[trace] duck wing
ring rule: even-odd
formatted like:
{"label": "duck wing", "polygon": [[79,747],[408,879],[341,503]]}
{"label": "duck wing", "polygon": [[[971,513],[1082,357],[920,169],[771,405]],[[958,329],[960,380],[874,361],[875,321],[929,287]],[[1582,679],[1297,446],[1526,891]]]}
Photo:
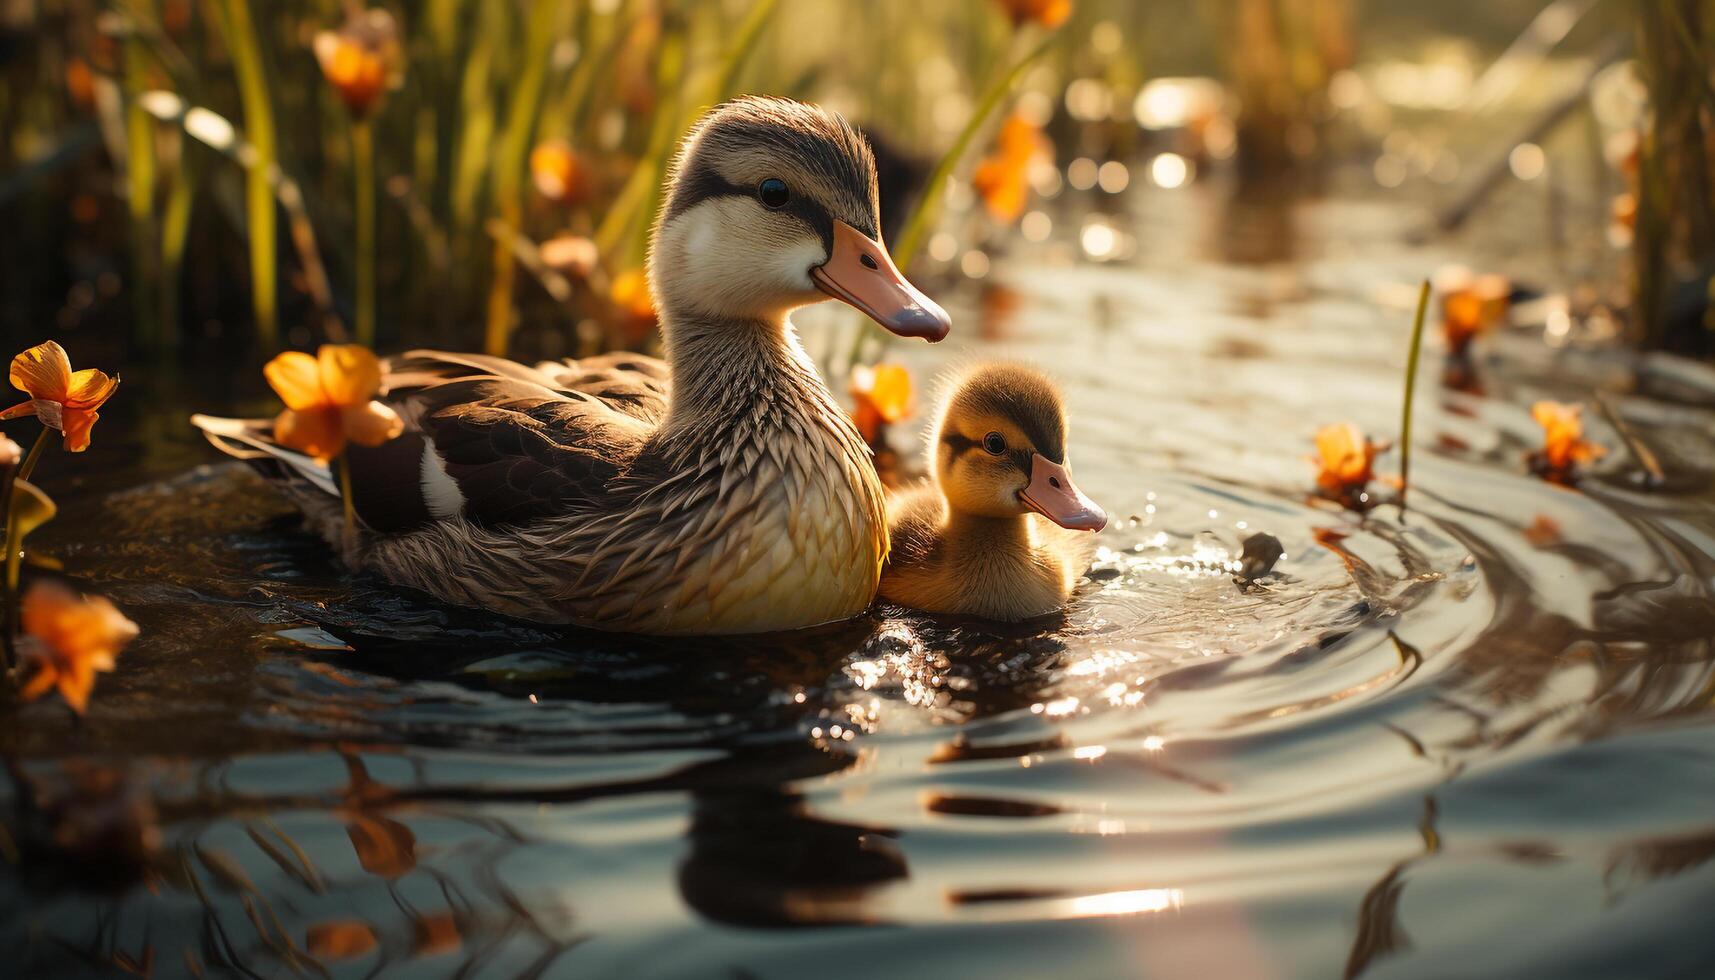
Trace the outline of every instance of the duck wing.
{"label": "duck wing", "polygon": [[[383,380],[384,397],[407,422],[403,435],[378,447],[348,446],[352,501],[363,524],[376,531],[397,534],[458,516],[484,526],[517,526],[557,515],[604,512],[620,505],[614,497],[639,492],[634,486],[616,486],[665,413],[669,388],[667,367],[658,360],[631,354],[530,366],[486,355],[415,351],[387,362]],[[268,479],[291,485],[302,505],[338,496],[338,476],[332,468],[274,442],[271,421],[196,416],[193,421],[218,449],[250,462]]]}
{"label": "duck wing", "polygon": [[359,516],[374,530],[396,533],[457,516],[488,527],[528,524],[555,515],[598,511],[614,506],[612,484],[627,468],[666,411],[669,374],[662,362],[632,354],[530,366],[486,355],[415,350],[390,361],[382,379],[386,397],[407,422],[405,435],[378,448],[350,447],[352,496]]}

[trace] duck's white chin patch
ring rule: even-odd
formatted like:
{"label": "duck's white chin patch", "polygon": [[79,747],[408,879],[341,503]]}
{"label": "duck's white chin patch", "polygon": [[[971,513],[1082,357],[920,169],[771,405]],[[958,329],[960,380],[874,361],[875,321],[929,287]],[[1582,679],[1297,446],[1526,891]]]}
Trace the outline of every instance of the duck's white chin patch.
{"label": "duck's white chin patch", "polygon": [[443,520],[461,514],[465,503],[465,497],[454,479],[449,475],[432,442],[425,438],[424,450],[420,466],[420,485],[427,509],[434,518]]}

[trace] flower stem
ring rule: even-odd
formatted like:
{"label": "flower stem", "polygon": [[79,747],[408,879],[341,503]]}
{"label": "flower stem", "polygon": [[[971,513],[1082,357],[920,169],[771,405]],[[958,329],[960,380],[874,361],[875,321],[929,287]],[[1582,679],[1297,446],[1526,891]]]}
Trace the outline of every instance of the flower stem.
{"label": "flower stem", "polygon": [[355,329],[357,342],[366,346],[374,346],[376,324],[375,185],[375,166],[372,128],[368,119],[354,119],[351,126],[355,188],[356,278],[356,306]]}
{"label": "flower stem", "polygon": [[[20,466],[15,476],[16,480],[28,480],[32,475],[38,461],[55,432],[44,425],[41,431]],[[10,501],[8,497],[6,513],[10,522]]]}
{"label": "flower stem", "polygon": [[338,458],[337,466],[339,475],[346,541],[350,542],[356,537],[356,517],[352,492],[349,459],[347,454],[342,453]]}

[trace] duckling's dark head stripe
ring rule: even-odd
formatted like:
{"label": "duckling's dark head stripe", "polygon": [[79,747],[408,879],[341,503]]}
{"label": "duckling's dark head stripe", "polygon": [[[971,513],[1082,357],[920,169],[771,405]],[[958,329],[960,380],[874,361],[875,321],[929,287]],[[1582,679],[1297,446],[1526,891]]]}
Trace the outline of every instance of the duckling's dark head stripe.
{"label": "duckling's dark head stripe", "polygon": [[1065,424],[1059,398],[1050,383],[1036,371],[1019,366],[1001,364],[982,367],[966,377],[950,403],[948,411],[1003,418],[1015,425],[1036,450],[1055,464],[1065,464]]}
{"label": "duckling's dark head stripe", "polygon": [[954,431],[947,431],[941,437],[941,442],[951,448],[956,458],[971,452],[977,452],[988,458],[1004,460],[1023,473],[1027,475],[1032,474],[1035,451],[1029,448],[1015,447],[1010,448],[997,457],[988,452],[981,441],[972,439]]}

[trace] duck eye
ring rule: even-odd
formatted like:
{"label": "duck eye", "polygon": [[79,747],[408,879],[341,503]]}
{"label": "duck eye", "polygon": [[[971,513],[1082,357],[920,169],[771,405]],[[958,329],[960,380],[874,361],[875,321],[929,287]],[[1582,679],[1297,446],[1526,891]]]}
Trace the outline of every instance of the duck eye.
{"label": "duck eye", "polygon": [[1006,452],[1007,446],[1004,438],[997,432],[990,432],[984,438],[982,444],[985,451],[994,456],[1000,456]]}
{"label": "duck eye", "polygon": [[758,188],[758,199],[767,207],[771,209],[778,209],[784,206],[789,200],[791,195],[789,189],[783,180],[771,177],[763,180]]}

